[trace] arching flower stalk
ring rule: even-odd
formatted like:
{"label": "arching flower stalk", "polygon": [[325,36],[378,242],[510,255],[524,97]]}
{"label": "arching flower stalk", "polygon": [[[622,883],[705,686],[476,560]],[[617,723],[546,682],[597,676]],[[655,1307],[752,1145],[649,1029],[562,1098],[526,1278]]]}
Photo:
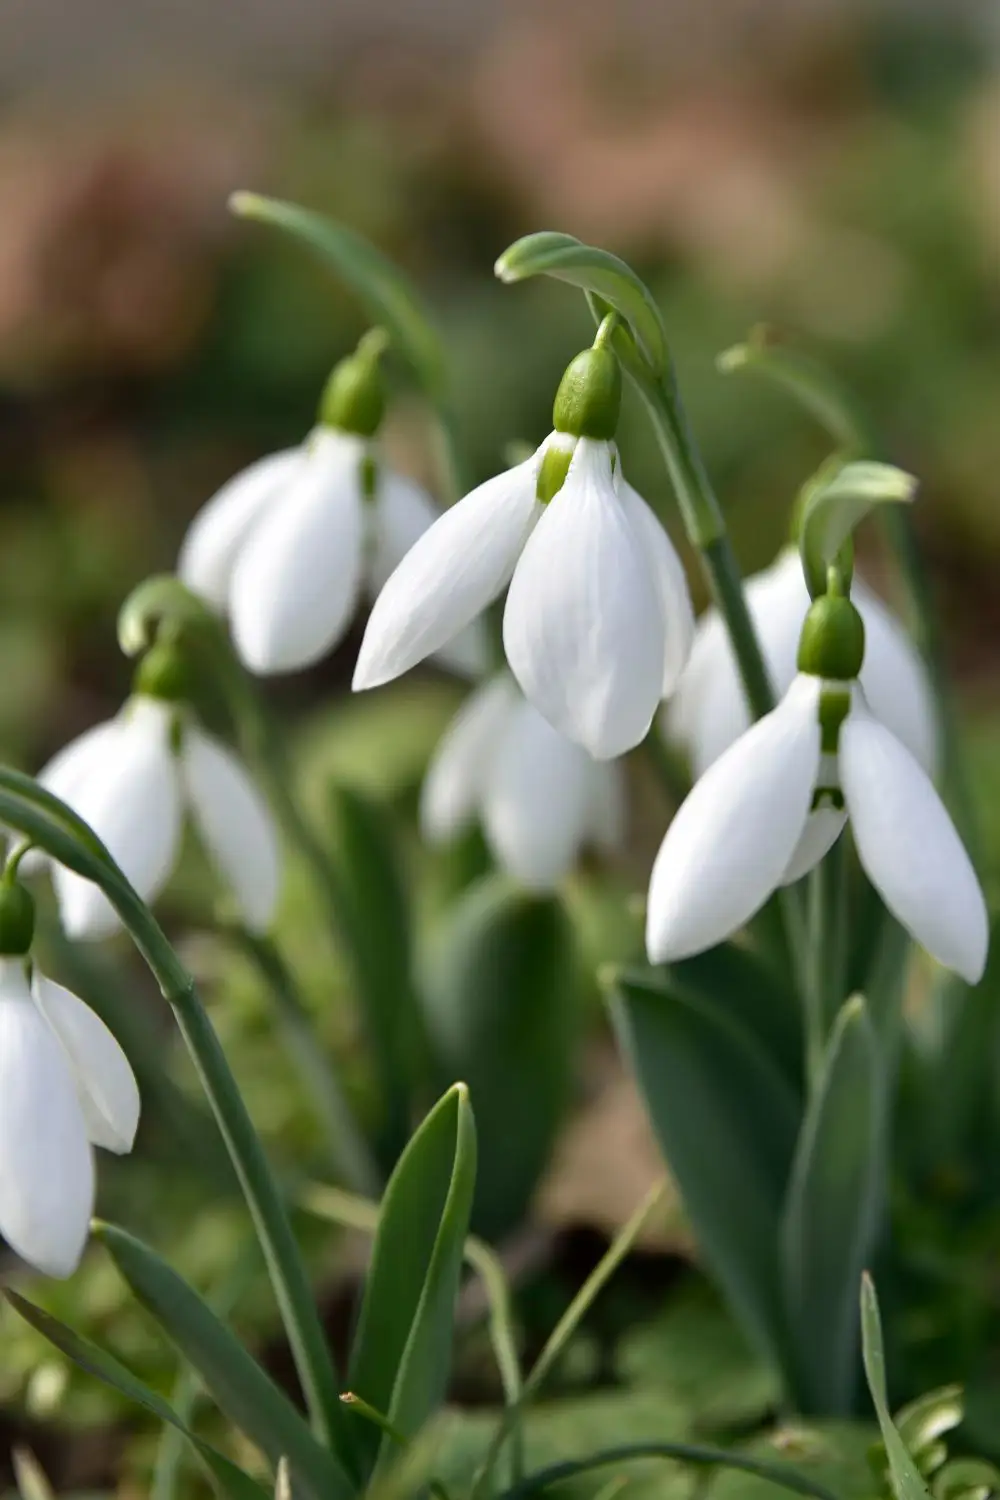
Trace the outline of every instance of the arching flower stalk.
{"label": "arching flower stalk", "polygon": [[865,654],[865,629],[861,612],[836,590],[814,601],[807,615],[798,652],[798,672],[777,708],[753,725],[713,762],[683,803],[663,841],[652,872],[647,912],[647,949],[651,962],[670,962],[715,946],[743,926],[778,888],[800,878],[820,861],[850,819],[861,865],[893,915],[932,956],[973,984],[983,975],[988,945],[988,918],[983,894],[967,853],[926,772],[897,735],[878,718],[859,679]]}
{"label": "arching flower stalk", "polygon": [[478,687],[461,708],[438,745],[423,785],[419,815],[424,836],[432,843],[447,842],[478,818],[498,864],[529,889],[552,889],[571,869],[587,845],[609,852],[620,846],[625,834],[625,794],[623,768],[618,762],[596,762],[580,746],[560,735],[524,698],[512,677],[505,670]]}
{"label": "arching flower stalk", "polygon": [[30,959],[35,907],[27,890],[16,880],[14,858],[0,880],[0,1234],[22,1258],[46,1274],[65,1278],[75,1270],[83,1251],[94,1206],[95,1182],[93,1149],[96,1145],[120,1155],[131,1150],[139,1120],[140,1100],[135,1078],[123,1051],[101,1019],[76,995],[43,975]]}
{"label": "arching flower stalk", "polygon": [[436,522],[403,559],[374,603],[354,677],[354,689],[371,688],[392,680],[450,641],[509,586],[502,633],[507,661],[526,698],[555,729],[601,760],[619,756],[645,738],[659,701],[672,692],[688,657],[694,619],[683,568],[667,535],[650,508],[623,477],[615,443],[622,381],[617,361],[600,332],[596,344],[572,361],[555,396],[554,430],[529,459],[475,489]]}
{"label": "arching flower stalk", "polygon": [[[227,482],[197,514],[185,538],[178,563],[179,578],[230,619],[234,643],[246,667],[259,674],[283,673],[311,666],[331,651],[345,634],[364,595],[375,596],[404,555],[439,516],[433,502],[420,485],[388,468],[379,455],[377,437],[385,413],[385,395],[379,362],[386,340],[376,329],[333,371],[321,401],[318,423],[301,445],[261,458]],[[443,663],[463,675],[475,676],[486,667],[486,639],[478,624],[443,649]]]}
{"label": "arching flower stalk", "polygon": [[[271,923],[280,889],[281,859],[278,835],[269,808],[235,753],[201,727],[184,697],[184,676],[172,646],[155,646],[138,666],[135,691],[114,718],[91,728],[57,753],[38,775],[42,785],[66,802],[98,835],[143,901],[153,902],[168,882],[178,859],[185,816],[190,816],[209,858],[232,895],[248,930],[264,933]],[[70,937],[96,940],[115,933],[120,924],[111,904],[95,884],[54,862],[51,869],[63,926]],[[26,863],[37,864],[41,857],[32,853]]]}

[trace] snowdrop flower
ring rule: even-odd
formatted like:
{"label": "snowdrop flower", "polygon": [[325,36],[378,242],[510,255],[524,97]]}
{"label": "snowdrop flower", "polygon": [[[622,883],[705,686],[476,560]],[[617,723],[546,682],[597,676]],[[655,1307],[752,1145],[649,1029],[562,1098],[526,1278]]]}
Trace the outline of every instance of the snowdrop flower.
{"label": "snowdrop flower", "polygon": [[0,1234],[21,1257],[46,1274],[64,1278],[75,1270],[83,1250],[94,1205],[94,1145],[121,1154],[131,1150],[139,1119],[140,1103],[136,1082],[124,1053],[104,1023],[83,1001],[30,966],[28,955],[33,927],[33,903],[24,888],[5,875],[0,892]]}
{"label": "snowdrop flower", "polygon": [[[937,730],[931,690],[921,658],[899,621],[860,579],[854,579],[853,599],[864,621],[866,641],[865,656],[859,679],[872,712],[905,746],[928,774],[933,776],[937,760]],[[748,728],[751,720],[726,627],[713,606],[699,620],[688,664],[669,705],[663,711],[665,732],[687,751],[697,778]],[[744,586],[747,602],[776,695],[782,696],[794,680],[799,638],[810,602],[797,549],[789,546],[764,570],[749,578]]]}
{"label": "snowdrop flower", "polygon": [[461,708],[439,744],[424,781],[420,811],[422,831],[430,843],[450,841],[477,817],[500,866],[530,889],[551,889],[571,869],[586,843],[611,852],[624,840],[625,809],[622,767],[616,762],[596,762],[579,746],[558,733],[523,697],[511,676],[504,671],[478,687]]}
{"label": "snowdrop flower", "polygon": [[829,593],[812,604],[803,631],[796,676],[778,706],[739,737],[696,783],[667,832],[653,867],[647,907],[647,949],[651,962],[672,962],[718,944],[746,923],[779,886],[793,882],[820,861],[850,818],[860,862],[891,913],[932,956],[973,984],[983,975],[988,943],[988,921],[984,897],[966,851],[927,774],[896,734],[878,718],[858,678],[864,653],[864,628],[859,611],[846,599]]}
{"label": "snowdrop flower", "polygon": [[[281,673],[311,666],[333,649],[347,631],[363,594],[375,595],[408,550],[439,514],[422,488],[380,463],[373,441],[384,416],[384,393],[377,360],[383,346],[369,337],[334,370],[321,403],[319,424],[300,446],[261,458],[223,485],[196,516],[183,543],[178,565],[179,578],[219,610],[229,614],[235,647],[247,667],[259,674]],[[465,675],[476,675],[486,664],[486,640],[478,625],[444,652],[445,663]]]}
{"label": "snowdrop flower", "polygon": [[[192,713],[173,697],[171,647],[153,647],[139,668],[136,691],[116,717],[85,732],[58,753],[39,774],[40,783],[68,804],[98,835],[143,900],[152,902],[167,883],[178,858],[184,815],[188,813],[221,880],[230,888],[247,928],[261,932],[269,926],[280,890],[279,839],[269,809],[234,752],[200,728]],[[64,928],[72,938],[100,939],[118,930],[118,916],[98,886],[55,864],[53,878]]]}
{"label": "snowdrop flower", "polygon": [[645,737],[659,701],[673,690],[687,659],[693,632],[693,614],[682,565],[656,516],[622,476],[613,440],[618,418],[621,376],[613,352],[599,344],[571,362],[554,401],[554,430],[531,458],[479,486],[446,512],[403,559],[374,603],[354,676],[355,690],[376,687],[400,675],[449,641],[509,586],[502,632],[508,664],[526,697],[552,727],[602,761],[622,754]]}

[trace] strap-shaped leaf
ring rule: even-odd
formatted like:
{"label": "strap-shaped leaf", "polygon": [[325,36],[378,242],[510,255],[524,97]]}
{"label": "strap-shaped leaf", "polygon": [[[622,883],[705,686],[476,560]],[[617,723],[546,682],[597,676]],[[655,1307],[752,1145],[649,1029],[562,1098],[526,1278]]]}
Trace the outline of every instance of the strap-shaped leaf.
{"label": "strap-shaped leaf", "polygon": [[353,1488],[336,1458],[316,1441],[303,1418],[288,1399],[195,1290],[149,1247],[114,1225],[96,1223],[93,1235],[104,1244],[136,1298],[152,1315],[182,1356],[199,1372],[205,1386],[225,1415],[265,1453],[274,1467],[286,1455],[298,1482],[317,1500],[348,1500]]}
{"label": "strap-shaped leaf", "polygon": [[858,1331],[855,1292],[879,1225],[884,1189],[884,1104],[881,1060],[877,1040],[862,997],[856,995],[844,1004],[830,1035],[818,1084],[812,1096],[800,1134],[782,1225],[781,1246],[783,1277],[789,1321],[798,1356],[800,1409],[832,1415],[851,1413],[857,1380]]}
{"label": "strap-shaped leaf", "polygon": [[[479,1173],[473,1220],[474,1231],[494,1241],[520,1222],[550,1154],[554,1138],[569,1101],[576,1038],[583,1013],[574,930],[559,899],[527,893],[499,875],[475,884],[452,908],[425,977],[423,989],[432,1044],[449,1076],[465,1079],[475,1103]],[[511,1078],[519,1080],[517,1109],[511,1108]]]}
{"label": "strap-shaped leaf", "polygon": [[335,785],[330,792],[332,823],[331,870],[337,893],[336,911],[339,936],[346,953],[366,1037],[376,1071],[383,1110],[380,1149],[387,1171],[408,1139],[414,1094],[425,1079],[426,1042],[414,982],[409,906],[392,827],[381,806],[353,789]]}
{"label": "strap-shaped leaf", "polygon": [[397,348],[406,357],[429,397],[439,404],[445,391],[445,359],[440,341],[412,283],[382,252],[361,235],[326,216],[290,203],[247,192],[236,192],[229,201],[233,214],[276,226],[309,247],[354,290],[373,322],[385,326]]}
{"label": "strap-shaped leaf", "polygon": [[212,1475],[219,1493],[229,1500],[267,1500],[267,1492],[221,1453],[191,1430],[168,1403],[111,1355],[46,1312],[11,1290],[4,1290],[4,1297],[18,1314],[84,1372],[94,1376],[161,1421],[179,1430],[190,1441]]}
{"label": "strap-shaped leaf", "polygon": [[660,376],[667,368],[668,354],[666,335],[659,308],[645,284],[623,260],[607,251],[587,245],[569,235],[560,232],[544,231],[525,236],[514,243],[495,261],[495,273],[504,283],[513,283],[543,274],[568,283],[602,300],[603,304],[619,313],[630,327],[653,373]]}
{"label": "strap-shaped leaf", "polygon": [[787,1335],[778,1274],[778,1238],[780,1214],[798,1128],[798,1108],[794,1092],[752,1034],[741,1024],[735,995],[729,1015],[673,985],[669,974],[629,969],[616,979],[611,1010],[619,1042],[638,1078],[660,1147],[677,1183],[706,1259],[724,1288],[754,1347],[781,1368],[788,1368]]}
{"label": "strap-shaped leaf", "polygon": [[894,1423],[888,1407],[883,1339],[878,1302],[874,1284],[869,1274],[862,1273],[860,1298],[862,1350],[865,1373],[889,1462],[890,1479],[898,1500],[929,1500],[929,1492],[915,1462]]}
{"label": "strap-shaped leaf", "polygon": [[741,1023],[750,1031],[797,1091],[801,1091],[803,1047],[801,1010],[794,992],[786,981],[745,947],[728,942],[670,965],[671,983],[698,1001],[710,1004],[730,1015],[737,1014]]}
{"label": "strap-shaped leaf", "polygon": [[[383,1198],[351,1364],[351,1389],[387,1417],[394,1431],[407,1438],[414,1436],[443,1402],[450,1369],[455,1304],[475,1185],[477,1140],[467,1087],[457,1083],[444,1095],[413,1136],[390,1179]],[[379,1451],[378,1432],[370,1430],[368,1463],[373,1464]]]}

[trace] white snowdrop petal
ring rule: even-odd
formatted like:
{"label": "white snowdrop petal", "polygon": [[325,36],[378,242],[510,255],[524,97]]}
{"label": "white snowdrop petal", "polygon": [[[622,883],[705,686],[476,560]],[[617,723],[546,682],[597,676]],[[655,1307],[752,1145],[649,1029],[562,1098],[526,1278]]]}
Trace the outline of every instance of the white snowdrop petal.
{"label": "white snowdrop petal", "polygon": [[903,627],[877,596],[858,578],[852,592],[853,599],[863,617],[865,628],[865,652],[860,679],[867,703],[873,715],[900,740],[930,776],[934,776],[938,759],[938,733],[933,698],[925,667],[915,646]]}
{"label": "white snowdrop petal", "polygon": [[219,610],[225,610],[233,566],[240,549],[260,517],[272,506],[281,502],[283,490],[292,483],[304,460],[305,449],[303,445],[265,456],[236,474],[211,497],[195,516],[185,536],[178,559],[177,572],[182,581]]}
{"label": "white snowdrop petal", "polygon": [[778,707],[755,724],[722,755],[692,789],[667,832],[654,863],[647,906],[647,950],[651,962],[672,962],[716,945],[741,927],[756,913],[780,883],[802,833],[809,811],[819,763],[818,678],[798,677]]}
{"label": "white snowdrop petal", "polygon": [[373,596],[380,592],[396,568],[418,540],[441,515],[430,496],[415,482],[380,465],[375,496],[369,504],[372,513],[371,546],[368,561],[368,583]]}
{"label": "white snowdrop petal", "polygon": [[542,510],[535,496],[536,478],[545,444],[529,459],[480,485],[439,517],[406,554],[375,601],[361,647],[353,681],[355,691],[375,687],[396,678],[442,648],[475,619],[500,594],[509,579],[526,540]]}
{"label": "white snowdrop petal", "polygon": [[70,991],[43,976],[36,970],[31,984],[36,1004],[63,1046],[73,1071],[78,1097],[91,1143],[119,1154],[131,1151],[138,1125],[140,1110],[139,1090],[128,1059],[112,1033],[98,1015]]}
{"label": "white snowdrop petal", "polygon": [[793,884],[815,868],[835,844],[847,821],[846,811],[835,807],[825,800],[808,817],[797,846],[780,882],[784,886]]}
{"label": "white snowdrop petal", "polygon": [[839,751],[840,776],[860,861],[891,912],[932,956],[973,984],[982,978],[988,944],[988,918],[982,890],[967,854],[945,808],[923,769],[896,737],[858,704],[841,728]]}
{"label": "white snowdrop petal", "polygon": [[471,823],[478,813],[491,762],[508,720],[521,697],[510,675],[503,672],[473,691],[456,714],[439,742],[424,778],[420,802],[420,826],[424,837],[431,843],[446,842]]}
{"label": "white snowdrop petal", "polygon": [[49,1276],[68,1277],[76,1268],[85,1245],[94,1199],[94,1171],[87,1131],[66,1053],[32,999],[19,960],[0,961],[0,1233],[20,1256]]}
{"label": "white snowdrop petal", "polygon": [[587,839],[605,853],[613,853],[624,844],[627,832],[628,814],[625,768],[621,761],[591,761]]}
{"label": "white snowdrop petal", "polygon": [[526,697],[555,729],[585,748],[596,759],[609,759],[624,753],[645,738],[660,698],[664,672],[663,623],[657,586],[613,485],[608,444],[580,439],[563,486],[547,506],[524,549],[513,575],[504,613],[504,645],[508,661]]}
{"label": "white snowdrop petal", "polygon": [[[174,867],[181,828],[181,804],[176,765],[169,743],[171,710],[165,703],[139,695],[128,702],[115,722],[118,731],[105,740],[100,762],[66,800],[102,840],[140,896],[148,903],[155,899]],[[98,886],[55,864],[53,878],[64,927],[69,936],[77,938],[103,938],[118,930],[118,917]]]}
{"label": "white snowdrop petal", "polygon": [[642,550],[650,562],[661,605],[664,625],[664,673],[661,696],[669,697],[677,686],[690,656],[695,632],[695,616],[683,565],[667,533],[648,504],[621,475],[618,480],[619,497]]}
{"label": "white snowdrop petal", "polygon": [[360,596],[363,561],[363,502],[360,485],[360,466],[366,448],[362,440],[326,429],[316,434],[303,462],[280,497],[253,528],[234,564],[230,593],[230,609],[233,638],[241,658],[250,669],[263,675],[302,669],[318,661],[334,647],[348,627]]}
{"label": "white snowdrop petal", "polygon": [[184,737],[180,766],[185,792],[206,850],[222,878],[234,894],[246,924],[252,931],[265,931],[271,924],[281,884],[281,858],[279,838],[270,808],[235,753],[194,725],[188,727]]}
{"label": "white snowdrop petal", "polygon": [[[73,807],[74,790],[84,783],[93,770],[101,766],[106,750],[121,731],[121,720],[113,719],[92,727],[66,745],[51,758],[38,774],[37,779],[45,788]],[[19,868],[22,875],[27,876],[38,872],[49,863],[47,855],[37,849],[31,849],[21,860]]]}
{"label": "white snowdrop petal", "polygon": [[528,702],[520,701],[512,714],[493,758],[483,800],[483,820],[486,837],[499,863],[508,873],[532,890],[551,889],[573,867],[588,832],[592,762],[581,748],[558,733]]}

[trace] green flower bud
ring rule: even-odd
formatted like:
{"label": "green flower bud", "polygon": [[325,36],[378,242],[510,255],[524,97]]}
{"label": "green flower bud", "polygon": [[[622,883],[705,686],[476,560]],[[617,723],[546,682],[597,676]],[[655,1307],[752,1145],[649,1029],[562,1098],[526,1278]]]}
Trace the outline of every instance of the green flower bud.
{"label": "green flower bud", "polygon": [[133,676],[133,692],[168,702],[185,702],[190,699],[193,685],[189,666],[184,655],[175,642],[157,641],[142,657]]}
{"label": "green flower bud", "polygon": [[7,872],[0,882],[0,954],[6,957],[23,955],[29,952],[33,940],[35,924],[35,902],[29,890]]}
{"label": "green flower bud", "polygon": [[579,437],[611,441],[617,430],[621,403],[622,379],[619,362],[611,349],[603,346],[589,348],[577,355],[566,369],[556,394],[553,409],[553,424],[556,431]]}
{"label": "green flower bud", "polygon": [[381,357],[387,346],[387,337],[382,329],[373,329],[362,338],[355,352],[338,363],[329,377],[320,400],[318,416],[320,424],[345,432],[369,438],[376,434],[384,419],[386,404],[386,389],[381,367]]}
{"label": "green flower bud", "polygon": [[849,599],[838,593],[827,593],[815,599],[809,609],[801,633],[798,654],[798,671],[829,680],[849,682],[858,678],[864,658],[865,632],[861,615]]}

